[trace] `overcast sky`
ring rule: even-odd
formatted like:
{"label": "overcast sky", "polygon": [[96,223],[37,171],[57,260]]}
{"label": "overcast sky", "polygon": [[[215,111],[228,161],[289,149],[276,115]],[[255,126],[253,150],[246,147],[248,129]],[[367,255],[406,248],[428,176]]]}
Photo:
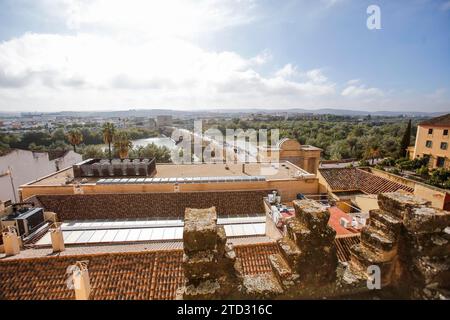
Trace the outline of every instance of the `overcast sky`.
{"label": "overcast sky", "polygon": [[[0,111],[114,110],[136,108],[167,108],[187,110],[230,108],[342,108],[359,110],[450,111],[450,0],[398,0],[394,1],[336,0],[261,1],[255,0],[90,0],[0,0]],[[367,8],[371,3],[381,7],[381,30],[369,30],[366,25]]]}

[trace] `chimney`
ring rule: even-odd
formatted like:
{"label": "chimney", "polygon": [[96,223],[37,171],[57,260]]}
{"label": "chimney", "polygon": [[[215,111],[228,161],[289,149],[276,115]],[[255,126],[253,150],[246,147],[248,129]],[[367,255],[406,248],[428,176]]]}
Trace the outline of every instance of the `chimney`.
{"label": "chimney", "polygon": [[44,211],[44,220],[49,222],[56,223],[57,221],[57,214],[53,212],[46,211],[45,213]]}
{"label": "chimney", "polygon": [[61,228],[62,224],[58,222],[54,222],[50,229],[49,230],[51,237],[53,252],[61,252],[65,250],[64,240],[63,235]]}
{"label": "chimney", "polygon": [[88,261],[77,261],[73,270],[73,281],[75,292],[76,300],[88,300],[89,298],[91,289],[89,275],[87,267]]}
{"label": "chimney", "polygon": [[4,249],[6,256],[12,256],[16,255],[20,253],[20,239],[17,234],[15,227],[11,226],[7,226],[2,233],[3,241],[4,245]]}

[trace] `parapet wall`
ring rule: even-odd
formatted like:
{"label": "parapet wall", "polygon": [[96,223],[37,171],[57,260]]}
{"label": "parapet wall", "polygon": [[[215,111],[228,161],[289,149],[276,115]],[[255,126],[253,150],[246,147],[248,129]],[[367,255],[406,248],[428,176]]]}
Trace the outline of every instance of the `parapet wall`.
{"label": "parapet wall", "polygon": [[[379,210],[371,210],[369,224],[361,231],[361,241],[351,248],[351,263],[340,263],[337,258],[336,249],[333,243],[336,232],[328,226],[329,211],[319,203],[311,200],[300,200],[294,201],[296,216],[288,220],[286,236],[277,242],[279,252],[269,256],[272,272],[253,275],[244,275],[240,269],[241,261],[236,258],[234,268],[223,266],[204,268],[202,272],[207,275],[208,285],[216,283],[222,275],[216,279],[208,270],[225,270],[226,275],[235,281],[232,289],[227,297],[253,299],[296,298],[317,298],[344,297],[349,298],[394,296],[398,298],[435,299],[447,297],[450,289],[450,212],[431,208],[429,202],[404,193],[387,193],[378,195]],[[214,213],[208,219],[208,213],[204,211],[201,218],[191,214],[185,226],[185,232],[197,234],[192,236],[201,242],[201,235],[211,233],[209,237],[211,246],[206,248],[206,240],[202,245],[196,244],[198,250],[203,249],[202,256],[215,257],[219,251],[215,239],[221,239],[219,230],[215,228]],[[184,261],[191,261],[198,253],[191,256],[188,252],[191,240],[184,236],[185,253],[188,258]],[[192,279],[192,271],[185,268],[185,277]],[[202,297],[205,298],[218,298],[217,294]],[[212,292],[221,287],[216,285],[214,290],[209,286]],[[194,284],[203,289],[199,281]],[[220,266],[218,257],[214,262]]]}

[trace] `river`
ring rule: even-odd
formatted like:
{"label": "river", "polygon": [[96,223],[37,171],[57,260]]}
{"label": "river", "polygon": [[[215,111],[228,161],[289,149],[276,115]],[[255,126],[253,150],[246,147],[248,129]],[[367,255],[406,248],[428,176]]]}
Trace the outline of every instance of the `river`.
{"label": "river", "polygon": [[153,143],[158,146],[161,147],[165,146],[166,147],[170,150],[174,149],[175,147],[175,143],[171,138],[165,137],[156,137],[152,138],[134,140],[132,141],[133,145],[133,148],[138,147],[144,147],[149,144]]}

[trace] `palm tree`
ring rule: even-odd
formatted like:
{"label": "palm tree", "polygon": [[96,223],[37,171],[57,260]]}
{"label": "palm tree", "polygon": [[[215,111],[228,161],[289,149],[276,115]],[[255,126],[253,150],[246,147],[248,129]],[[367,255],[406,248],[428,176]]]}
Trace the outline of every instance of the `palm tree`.
{"label": "palm tree", "polygon": [[367,149],[366,148],[365,154],[365,158],[367,159],[371,159],[371,163],[372,165],[374,164],[374,160],[375,158],[379,158],[381,154],[380,148],[377,146],[373,146]]}
{"label": "palm tree", "polygon": [[77,129],[71,129],[67,134],[67,139],[69,143],[73,146],[74,152],[76,152],[76,146],[81,144],[83,140],[83,136],[81,132]]}
{"label": "palm tree", "polygon": [[112,144],[115,133],[115,128],[114,124],[110,123],[111,122],[107,122],[103,125],[102,132],[103,136],[103,140],[105,144],[108,144],[109,154],[109,158],[111,161],[112,157],[111,144]]}
{"label": "palm tree", "polygon": [[128,136],[128,134],[124,131],[120,131],[115,134],[113,139],[114,147],[118,152],[121,159],[124,159],[128,157],[129,152],[132,147],[132,143]]}

